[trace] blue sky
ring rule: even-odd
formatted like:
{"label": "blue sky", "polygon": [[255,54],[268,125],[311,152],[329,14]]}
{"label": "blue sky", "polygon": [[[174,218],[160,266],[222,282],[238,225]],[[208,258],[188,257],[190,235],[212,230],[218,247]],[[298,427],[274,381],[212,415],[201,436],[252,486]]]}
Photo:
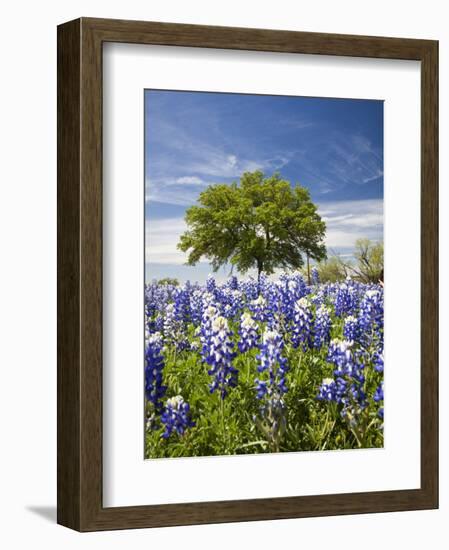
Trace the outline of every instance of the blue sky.
{"label": "blue sky", "polygon": [[[329,251],[351,257],[355,240],[362,236],[378,241],[383,239],[383,101],[273,96],[196,92],[145,90],[145,178],[146,280],[167,276],[203,281],[212,270],[206,262],[193,267],[185,266],[185,254],[177,250],[176,245],[185,228],[184,217],[186,208],[194,204],[200,192],[210,184],[235,182],[243,172],[260,169],[269,175],[276,171],[292,183],[306,186],[327,225],[326,243]],[[218,276],[222,279],[228,270],[224,270]]]}

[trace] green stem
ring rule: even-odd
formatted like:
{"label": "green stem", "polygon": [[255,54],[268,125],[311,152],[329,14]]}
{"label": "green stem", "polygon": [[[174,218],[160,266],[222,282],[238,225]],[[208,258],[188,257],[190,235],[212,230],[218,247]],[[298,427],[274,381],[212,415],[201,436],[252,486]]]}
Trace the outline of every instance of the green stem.
{"label": "green stem", "polygon": [[246,363],[247,363],[246,370],[247,370],[246,375],[248,384],[250,385],[251,366],[251,358],[247,352]]}
{"label": "green stem", "polygon": [[227,436],[225,427],[224,416],[224,399],[220,397],[219,397],[221,404],[220,402],[221,416],[221,423],[222,433],[224,448],[224,454],[227,454]]}

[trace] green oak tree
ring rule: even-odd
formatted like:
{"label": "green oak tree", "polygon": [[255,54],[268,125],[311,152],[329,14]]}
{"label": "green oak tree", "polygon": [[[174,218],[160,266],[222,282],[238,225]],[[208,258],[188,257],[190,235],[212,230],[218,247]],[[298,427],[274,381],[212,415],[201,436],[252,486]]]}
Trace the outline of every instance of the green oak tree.
{"label": "green oak tree", "polygon": [[211,185],[200,194],[197,205],[188,208],[185,218],[188,229],[180,238],[177,248],[188,253],[188,265],[194,265],[203,257],[207,259],[215,271],[227,264],[234,266],[243,273],[254,267],[257,271],[259,280],[262,272],[270,274],[277,268],[298,269],[304,265],[304,255],[309,266],[309,258],[320,261],[326,258],[326,249],[324,243],[326,225],[321,219],[307,189],[299,185],[293,186],[276,173],[270,177],[265,177],[261,171],[243,173],[239,183]]}

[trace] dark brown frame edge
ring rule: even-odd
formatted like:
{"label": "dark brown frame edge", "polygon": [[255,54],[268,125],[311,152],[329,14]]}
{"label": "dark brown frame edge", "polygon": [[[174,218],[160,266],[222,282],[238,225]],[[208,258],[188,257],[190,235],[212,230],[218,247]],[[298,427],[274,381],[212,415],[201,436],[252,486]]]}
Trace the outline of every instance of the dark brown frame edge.
{"label": "dark brown frame edge", "polygon": [[[438,41],[358,36],[146,22],[82,18],[58,26],[58,419],[58,523],[80,531],[151,527],[412,510],[438,508],[438,157]],[[422,120],[421,125],[422,176],[421,197],[421,489],[346,494],[274,498],[233,501],[104,508],[102,504],[102,45],[105,41],[228,49],[396,59],[421,61]]]}

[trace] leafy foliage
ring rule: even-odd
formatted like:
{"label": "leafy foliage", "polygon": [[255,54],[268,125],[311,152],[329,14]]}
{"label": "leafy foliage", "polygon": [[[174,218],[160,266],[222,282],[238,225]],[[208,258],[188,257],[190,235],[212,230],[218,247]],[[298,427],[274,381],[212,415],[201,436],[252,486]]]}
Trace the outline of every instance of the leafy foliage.
{"label": "leafy foliage", "polygon": [[239,183],[212,185],[199,195],[199,204],[187,209],[186,220],[189,229],[181,236],[178,248],[185,252],[189,251],[188,264],[193,266],[203,257],[209,261],[215,270],[228,263],[236,267],[242,274],[255,267],[259,275],[263,272],[270,274],[277,268],[299,268],[304,264],[303,254],[318,261],[327,257],[324,243],[325,231],[325,224],[321,219],[307,189],[299,185],[292,187],[288,181],[282,179],[278,173],[266,178],[261,171],[243,173]]}

